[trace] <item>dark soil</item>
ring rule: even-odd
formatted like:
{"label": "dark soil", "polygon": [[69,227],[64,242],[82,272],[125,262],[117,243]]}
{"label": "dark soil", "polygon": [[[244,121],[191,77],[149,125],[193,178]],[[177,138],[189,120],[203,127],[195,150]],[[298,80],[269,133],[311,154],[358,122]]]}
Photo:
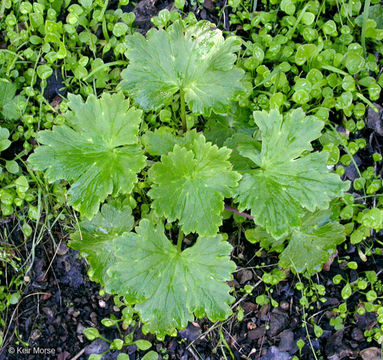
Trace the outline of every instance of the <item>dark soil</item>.
{"label": "dark soil", "polygon": [[[254,256],[260,247],[248,243],[240,231],[225,228],[225,232],[231,233],[231,242],[234,247],[233,256],[239,266],[231,285],[237,290],[248,284],[254,286],[253,294],[245,296],[238,290],[237,303],[244,310],[244,318],[240,322],[235,315],[222,324],[213,324],[204,318],[192,323],[175,338],[168,337],[161,343],[151,335],[143,335],[139,328],[134,337],[149,340],[162,359],[242,359],[287,360],[296,355],[301,359],[314,359],[306,331],[310,334],[311,346],[315,351],[320,350],[323,359],[359,359],[361,350],[375,347],[375,343],[368,343],[362,332],[377,325],[376,316],[370,313],[360,316],[349,316],[344,329],[337,331],[329,324],[329,319],[336,314],[331,310],[343,302],[340,292],[342,287],[333,285],[332,279],[337,273],[353,281],[358,277],[358,273],[345,267],[337,261],[345,257],[358,263],[358,271],[375,270],[382,280],[383,257],[368,257],[366,262],[362,262],[355,246],[341,247],[333,263],[327,264],[326,269],[314,277],[313,281],[325,286],[327,301],[314,303],[309,315],[324,331],[319,340],[314,336],[312,323],[307,321],[307,331],[303,325],[304,313],[300,304],[301,292],[294,289],[298,279],[289,271],[285,280],[275,286],[271,297],[280,305],[274,308],[269,305],[259,306],[255,300],[257,296],[265,293],[265,286],[261,279],[264,270],[270,271],[278,261],[278,256],[264,252],[259,256]],[[98,296],[100,287],[87,278],[87,263],[74,251],[66,247],[67,235],[60,231],[52,234],[59,245],[55,250],[51,239],[47,238],[36,246],[33,266],[28,275],[29,279],[21,303],[11,309],[14,313],[6,331],[5,343],[0,351],[0,360],[33,359],[86,360],[91,353],[101,353],[109,348],[105,340],[88,341],[82,333],[83,328],[96,327],[106,339],[121,338],[115,327],[107,328],[100,323],[102,319],[113,314],[118,318],[119,312],[110,296]],[[370,140],[367,147],[355,159],[362,171],[371,165],[371,153],[381,152],[383,129],[382,112],[377,115],[369,112],[368,127],[356,136]],[[142,0],[134,9],[136,16],[136,25],[145,33],[151,26],[150,18],[158,14],[161,9],[172,7],[172,2],[157,0]],[[216,7],[224,7],[224,1],[205,0],[203,6],[186,6],[185,11],[194,11],[199,19],[208,19],[229,30],[228,16],[217,12]],[[49,82],[45,95],[49,101],[61,92],[60,78]],[[362,295],[356,292],[347,300],[348,308],[352,312],[362,299]],[[135,360],[143,355],[134,345],[122,350],[129,354],[131,360]],[[354,181],[357,172],[351,164],[346,170],[345,177]],[[23,242],[20,232],[13,232],[13,240],[16,245]],[[302,338],[306,344],[300,355],[296,342]],[[119,352],[109,352],[103,359],[116,359]],[[14,336],[15,331],[29,346],[25,346]],[[229,352],[220,338],[221,333],[232,353]],[[382,240],[382,234],[371,234]],[[376,173],[381,174],[382,169],[377,167]],[[26,254],[30,250],[31,244],[27,245]],[[366,359],[379,359],[375,357],[362,357]],[[125,10],[132,11],[129,5]]]}
{"label": "dark soil", "polygon": [[[120,337],[116,328],[107,328],[100,323],[102,319],[113,314],[118,318],[119,312],[110,296],[98,296],[100,287],[89,280],[86,273],[87,264],[77,253],[65,245],[66,239],[59,233],[54,233],[55,239],[60,244],[55,251],[50,238],[36,246],[34,265],[29,274],[30,279],[21,302],[15,310],[13,321],[9,324],[8,335],[0,360],[37,359],[87,359],[91,353],[100,353],[108,349],[107,343],[100,339],[90,342],[81,334],[85,327],[97,327],[103,336],[111,340]],[[280,305],[274,308],[269,305],[260,306],[256,304],[255,298],[266,291],[261,279],[263,273],[262,268],[269,271],[277,261],[277,257],[266,253],[257,258],[254,254],[259,248],[248,243],[239,232],[235,232],[231,241],[234,247],[233,256],[240,265],[231,284],[237,290],[248,284],[255,287],[252,295],[244,296],[239,292],[237,299],[244,312],[244,319],[239,322],[235,315],[222,325],[214,326],[206,318],[192,323],[175,338],[167,337],[164,342],[160,342],[150,335],[143,335],[139,328],[135,333],[135,339],[146,339],[154,343],[154,348],[166,359],[224,359],[223,351],[228,359],[231,355],[224,349],[219,332],[221,331],[235,359],[272,359],[276,360],[291,359],[293,355],[298,355],[297,340],[302,339],[307,343],[307,335],[303,323],[303,311],[299,301],[302,294],[294,288],[298,279],[291,273],[287,273],[286,279],[275,286],[272,296]],[[326,286],[326,303],[316,303],[310,313],[315,314],[315,322],[324,329],[323,335],[317,340],[313,334],[312,324],[307,322],[313,349],[321,351],[325,359],[357,359],[361,350],[371,347],[363,335],[364,331],[377,325],[376,316],[370,313],[349,319],[344,329],[336,331],[328,323],[333,314],[332,309],[342,303],[341,287],[332,285],[332,279],[337,273],[353,282],[357,277],[356,271],[345,268],[336,259],[346,256],[359,264],[359,271],[372,270],[381,273],[383,258],[374,259],[369,257],[367,263],[362,263],[354,246],[345,251],[340,247],[338,256],[327,271],[323,271],[312,280]],[[134,345],[123,350],[134,360],[143,356]],[[362,296],[356,293],[347,300],[349,310],[355,309]],[[306,344],[299,359],[314,359],[311,348]],[[18,335],[30,346],[23,346],[13,334],[16,328]],[[116,359],[118,352],[110,352],[102,359]],[[16,354],[11,354],[10,348],[15,349]],[[15,238],[21,234],[14,233]]]}

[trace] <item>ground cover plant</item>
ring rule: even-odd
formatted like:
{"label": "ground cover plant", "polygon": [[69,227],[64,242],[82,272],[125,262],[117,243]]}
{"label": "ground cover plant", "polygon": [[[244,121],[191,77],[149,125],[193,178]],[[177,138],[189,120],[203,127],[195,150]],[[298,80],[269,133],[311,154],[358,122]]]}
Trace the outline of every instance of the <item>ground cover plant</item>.
{"label": "ground cover plant", "polygon": [[[168,357],[159,345],[189,329],[195,318],[216,323],[205,330],[208,335],[216,330],[217,345],[207,347],[211,353],[197,357],[192,339],[185,352],[199,358],[322,358],[334,355],[364,358],[369,342],[382,343],[380,260],[382,226],[380,161],[381,116],[380,98],[383,30],[379,15],[383,8],[379,2],[231,2],[216,9],[207,3],[174,2],[153,17],[151,13],[140,29],[140,17],[147,3],[70,2],[38,2],[2,1],[0,68],[1,190],[3,275],[6,280],[1,301],[4,320],[2,320],[5,355],[10,341],[9,336],[26,348],[29,345],[11,324],[22,299],[22,287],[34,284],[41,246],[49,241],[54,251],[44,276],[38,282],[44,281],[56,258],[72,254],[62,250],[62,242],[81,253],[89,266],[89,278],[103,286],[99,296],[114,294],[113,309],[122,311],[105,317],[101,324],[115,334],[109,339],[95,325],[82,331],[89,341],[110,343],[90,358],[99,359],[112,353],[126,359],[138,350],[146,358]],[[258,320],[248,321],[255,308],[259,314],[269,311],[273,320],[285,305],[282,284],[291,281],[303,332],[298,332],[283,350],[281,330],[265,327],[265,334],[255,339],[252,326],[265,326]],[[350,349],[330,348],[348,328],[361,328],[363,343]],[[239,329],[247,321],[243,346],[216,328],[235,320]],[[323,282],[331,266],[333,276],[328,280],[337,291],[341,302],[328,302],[332,296]],[[279,347],[262,348],[266,330],[270,337],[281,336]],[[197,19],[210,7],[210,16],[216,23]],[[70,239],[57,241],[55,233]]]}

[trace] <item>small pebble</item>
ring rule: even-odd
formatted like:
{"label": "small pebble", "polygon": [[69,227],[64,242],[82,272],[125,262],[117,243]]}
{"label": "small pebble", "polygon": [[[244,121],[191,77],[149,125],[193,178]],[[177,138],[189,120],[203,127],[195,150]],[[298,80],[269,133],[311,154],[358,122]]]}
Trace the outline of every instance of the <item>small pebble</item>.
{"label": "small pebble", "polygon": [[286,301],[281,301],[280,305],[281,309],[285,310],[285,311],[289,310],[290,306],[290,304]]}

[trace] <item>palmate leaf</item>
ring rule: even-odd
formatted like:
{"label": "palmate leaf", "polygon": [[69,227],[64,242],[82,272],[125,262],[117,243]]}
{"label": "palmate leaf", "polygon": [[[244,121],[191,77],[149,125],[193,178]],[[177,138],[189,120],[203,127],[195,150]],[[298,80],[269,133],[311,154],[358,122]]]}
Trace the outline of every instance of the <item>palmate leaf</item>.
{"label": "palmate leaf", "polygon": [[234,299],[229,293],[230,289],[225,282],[232,278],[231,274],[235,269],[235,264],[229,259],[231,247],[227,242],[223,241],[221,235],[206,238],[200,237],[194,245],[181,252],[168,240],[164,233],[164,226],[160,223],[155,227],[146,219],[142,219],[135,233],[126,233],[115,240],[115,254],[118,261],[108,270],[109,280],[105,285],[107,291],[124,295],[129,302],[138,303],[135,307],[144,325],[143,330],[163,338],[166,334],[173,335],[177,329],[185,328],[189,321],[193,321],[193,313],[200,318],[206,316],[212,321],[222,320],[227,318],[231,313],[230,305]]}
{"label": "palmate leaf", "polygon": [[308,215],[304,217],[301,227],[293,231],[288,245],[280,256],[279,265],[285,268],[289,268],[297,272],[304,272],[310,275],[321,270],[322,265],[328,261],[330,256],[335,250],[337,246],[346,239],[344,227],[337,222],[330,219],[330,210],[327,210]]}
{"label": "palmate leaf", "polygon": [[148,172],[149,180],[154,183],[148,194],[153,200],[152,207],[159,216],[164,216],[170,221],[179,220],[179,225],[184,233],[196,232],[200,235],[208,236],[215,235],[222,222],[221,214],[224,208],[224,197],[230,197],[241,176],[232,170],[232,166],[228,160],[231,152],[227,147],[220,148],[206,141],[204,136],[193,131],[187,134],[183,142],[183,146],[176,144],[171,152],[161,157],[161,162],[156,163]]}
{"label": "palmate leaf", "polygon": [[37,140],[45,146],[38,147],[34,154],[30,156],[29,161],[36,170],[45,170],[48,181],[53,182],[59,179],[69,180],[72,184],[69,190],[69,204],[89,219],[97,212],[99,205],[109,194],[121,192],[130,193],[137,179],[137,173],[142,170],[146,163],[143,152],[138,144],[138,130],[141,119],[142,111],[131,107],[128,100],[124,100],[122,93],[112,95],[104,94],[99,100],[91,94],[84,104],[79,96],[69,95],[69,106],[72,111],[66,114],[70,126],[65,125],[53,127],[53,131],[42,131],[38,133]]}
{"label": "palmate leaf", "polygon": [[246,146],[238,149],[241,155],[249,158],[259,168],[247,170],[241,179],[236,195],[240,210],[250,209],[255,223],[262,226],[275,238],[279,238],[287,234],[290,228],[299,227],[306,209],[312,212],[318,209],[327,209],[332,198],[342,195],[348,188],[350,184],[341,181],[338,175],[329,172],[326,166],[327,157],[326,153],[313,153],[303,156],[302,152],[312,150],[310,142],[319,137],[323,126],[323,122],[313,117],[306,117],[301,109],[293,110],[284,120],[277,110],[254,112],[254,119],[261,132],[262,148],[260,152]]}
{"label": "palmate leaf", "polygon": [[207,140],[219,146],[225,145],[225,141],[232,136],[237,133],[250,135],[254,132],[255,128],[253,124],[249,125],[249,120],[252,120],[252,114],[249,108],[240,107],[237,103],[234,102],[227,114],[223,115],[212,114],[205,125],[204,134],[206,136]]}
{"label": "palmate leaf", "polygon": [[86,257],[91,267],[90,277],[94,281],[104,284],[108,280],[107,269],[116,262],[116,258],[113,245],[116,238],[124,233],[132,230],[134,222],[130,207],[126,206],[121,208],[106,204],[101,208],[101,212],[97,213],[91,221],[87,220],[80,221],[79,230],[72,234],[69,246],[75,250],[79,250],[84,257]]}
{"label": "palmate leaf", "polygon": [[146,152],[154,156],[159,156],[164,155],[172,151],[175,144],[181,144],[184,140],[184,138],[177,136],[172,132],[170,128],[166,127],[162,127],[153,131],[148,131],[143,135],[142,139]]}
{"label": "palmate leaf", "polygon": [[186,102],[192,112],[208,114],[212,111],[220,113],[224,112],[236,92],[242,89],[241,80],[243,71],[234,67],[236,57],[234,53],[240,49],[240,41],[234,37],[224,39],[220,30],[212,30],[212,24],[205,20],[185,29],[180,21],[173,23],[167,30],[149,30],[146,39],[139,32],[127,37],[127,50],[125,54],[130,61],[129,66],[122,73],[121,87],[129,92],[138,104],[146,110],[154,110],[174,101],[174,94],[181,90],[184,92]]}

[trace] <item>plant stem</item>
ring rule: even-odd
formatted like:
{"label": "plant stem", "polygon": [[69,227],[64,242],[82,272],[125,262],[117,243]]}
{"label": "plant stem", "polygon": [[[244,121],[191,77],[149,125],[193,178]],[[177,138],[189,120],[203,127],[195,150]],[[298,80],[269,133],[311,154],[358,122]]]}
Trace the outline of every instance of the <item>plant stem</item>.
{"label": "plant stem", "polygon": [[362,24],[361,41],[364,54],[365,58],[366,56],[366,43],[365,41],[366,37],[367,21],[369,16],[370,0],[365,0],[364,8],[362,16],[363,21]]}
{"label": "plant stem", "polygon": [[177,248],[178,252],[181,252],[182,250],[182,244],[184,236],[184,234],[180,229],[179,231],[177,243]]}
{"label": "plant stem", "polygon": [[3,17],[6,5],[6,0],[2,0],[1,2],[0,13],[0,19]]}
{"label": "plant stem", "polygon": [[182,127],[184,132],[188,131],[187,130],[186,117],[185,104],[185,100],[184,93],[183,89],[180,89],[180,107],[182,123]]}
{"label": "plant stem", "polygon": [[254,217],[253,216],[243,212],[239,212],[238,210],[231,207],[227,205],[225,205],[225,209],[231,212],[246,218],[250,220],[254,220]]}

